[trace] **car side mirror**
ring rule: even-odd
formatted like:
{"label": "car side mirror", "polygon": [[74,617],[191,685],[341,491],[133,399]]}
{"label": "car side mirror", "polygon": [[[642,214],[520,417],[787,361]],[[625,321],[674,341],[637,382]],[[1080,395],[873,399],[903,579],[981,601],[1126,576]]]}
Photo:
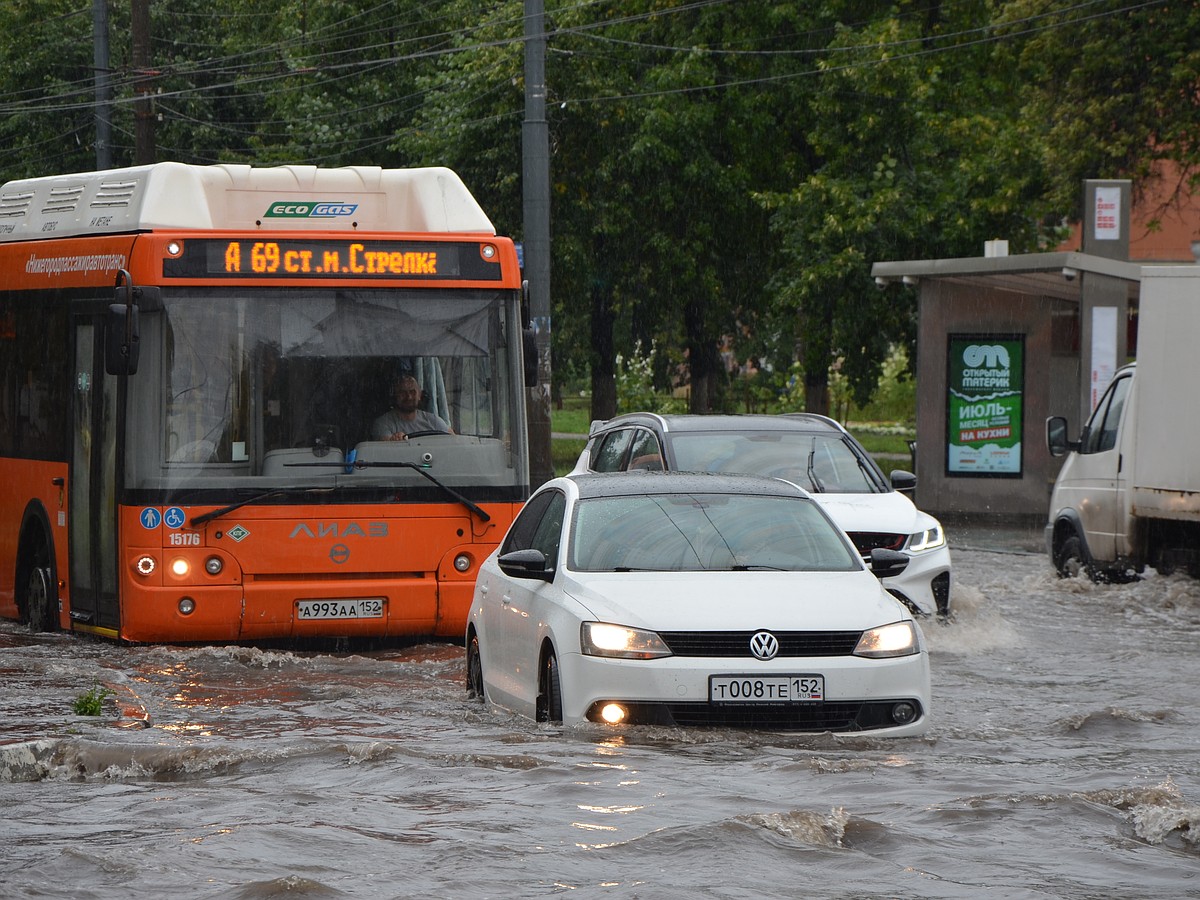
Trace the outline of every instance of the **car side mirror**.
{"label": "car side mirror", "polygon": [[547,569],[547,560],[543,552],[536,549],[531,548],[511,551],[498,557],[497,562],[502,572],[510,577],[534,579],[548,581],[552,580],[554,573],[553,569]]}
{"label": "car side mirror", "polygon": [[903,493],[910,494],[914,491],[917,483],[916,474],[902,470],[893,470],[890,474],[890,479],[893,489]]}
{"label": "car side mirror", "polygon": [[878,578],[890,577],[902,573],[909,563],[909,557],[898,551],[882,548],[873,548],[870,555],[870,568],[873,574]]}

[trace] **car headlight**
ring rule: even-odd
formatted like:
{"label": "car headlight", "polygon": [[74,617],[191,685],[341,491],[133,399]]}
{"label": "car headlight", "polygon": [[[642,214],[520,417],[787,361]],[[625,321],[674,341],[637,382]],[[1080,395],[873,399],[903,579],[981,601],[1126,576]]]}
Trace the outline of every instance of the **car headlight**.
{"label": "car headlight", "polygon": [[918,654],[921,648],[918,630],[912,622],[907,620],[869,629],[863,633],[856,646],[853,655],[870,658],[889,658]]}
{"label": "car headlight", "polygon": [[581,626],[581,650],[584,655],[613,658],[634,659],[653,659],[672,655],[670,649],[655,632],[605,623],[593,622],[584,622]]}
{"label": "car headlight", "polygon": [[946,543],[944,531],[939,523],[923,531],[910,535],[907,544],[911,552],[918,553],[938,548]]}

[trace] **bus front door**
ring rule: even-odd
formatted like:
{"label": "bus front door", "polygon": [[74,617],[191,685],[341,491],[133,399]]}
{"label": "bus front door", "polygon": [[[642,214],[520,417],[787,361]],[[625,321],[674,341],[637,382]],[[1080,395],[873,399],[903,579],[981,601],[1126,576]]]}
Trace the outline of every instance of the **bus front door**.
{"label": "bus front door", "polygon": [[75,362],[72,404],[73,451],[70,479],[69,537],[70,545],[70,613],[73,625],[120,631],[117,591],[117,520],[116,511],[117,443],[117,377],[105,374],[103,351],[104,323],[101,316],[79,316],[74,325]]}

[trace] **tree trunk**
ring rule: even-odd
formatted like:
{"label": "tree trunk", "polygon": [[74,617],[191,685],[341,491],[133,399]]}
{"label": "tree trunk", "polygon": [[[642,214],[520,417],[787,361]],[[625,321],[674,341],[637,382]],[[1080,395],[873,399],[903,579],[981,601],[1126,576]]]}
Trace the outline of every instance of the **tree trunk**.
{"label": "tree trunk", "polygon": [[824,368],[810,374],[806,370],[805,379],[805,411],[829,416],[829,386],[828,369]]}
{"label": "tree trunk", "polygon": [[715,395],[715,379],[720,369],[720,359],[717,349],[716,341],[706,334],[704,310],[699,303],[688,303],[684,311],[684,318],[690,387],[689,412],[703,414],[712,412]]}
{"label": "tree trunk", "polygon": [[613,312],[611,287],[597,280],[590,293],[590,327],[592,350],[590,362],[591,384],[591,419],[608,420],[617,414],[614,341],[613,336],[615,316]]}

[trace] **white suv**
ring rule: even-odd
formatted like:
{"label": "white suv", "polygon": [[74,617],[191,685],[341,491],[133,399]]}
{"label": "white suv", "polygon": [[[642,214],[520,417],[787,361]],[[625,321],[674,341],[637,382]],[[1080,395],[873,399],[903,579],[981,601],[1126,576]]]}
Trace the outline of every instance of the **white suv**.
{"label": "white suv", "polygon": [[592,423],[588,441],[571,474],[649,469],[757,474],[786,479],[809,491],[852,540],[865,559],[875,547],[898,550],[911,558],[903,573],[882,580],[885,588],[915,613],[945,617],[950,614],[950,552],[939,520],[917,509],[905,492],[915,487],[915,475],[895,470],[888,479],[859,443],[835,419],[808,413],[777,415],[665,415],[634,413]]}

